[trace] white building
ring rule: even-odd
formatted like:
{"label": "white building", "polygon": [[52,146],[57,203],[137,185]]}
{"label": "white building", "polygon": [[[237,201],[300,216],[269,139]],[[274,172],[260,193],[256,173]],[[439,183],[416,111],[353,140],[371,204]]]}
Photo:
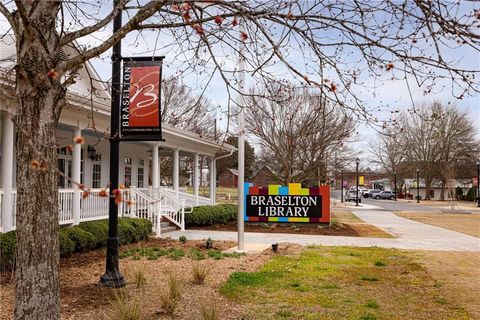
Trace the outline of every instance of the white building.
{"label": "white building", "polygon": [[[147,217],[153,221],[157,232],[160,232],[160,219],[164,217],[184,229],[183,214],[186,206],[213,204],[215,200],[215,156],[220,152],[233,152],[235,148],[220,142],[204,139],[195,134],[163,124],[163,134],[164,142],[120,142],[120,159],[119,182],[125,185],[124,197],[133,200],[133,205],[128,207],[122,203],[119,213],[123,215]],[[79,72],[79,80],[69,88],[67,95],[67,105],[63,108],[57,130],[58,144],[58,167],[62,173],[76,181],[80,181],[91,191],[90,196],[84,199],[81,195],[81,190],[72,186],[68,179],[60,176],[58,181],[60,214],[60,224],[77,224],[82,221],[108,218],[108,199],[99,197],[100,189],[108,187],[109,177],[109,142],[106,133],[110,125],[110,97],[108,88],[102,83],[94,81],[95,94],[91,94],[90,76],[100,79],[93,67],[88,62]],[[0,99],[0,218],[0,232],[6,232],[15,228],[16,187],[15,180],[15,128],[11,119],[16,111],[16,105]],[[15,44],[13,39],[8,37],[0,38],[0,85],[5,85],[6,81],[4,71],[11,70],[15,62]],[[191,156],[194,160],[193,194],[188,194],[180,191],[179,180],[179,164],[181,156]],[[200,197],[198,193],[198,183],[200,175],[198,162],[199,154],[209,158],[210,198]],[[159,157],[173,157],[172,185],[160,188],[161,174],[159,168]],[[84,145],[75,144],[71,153],[66,147],[77,135],[85,138]],[[67,48],[66,54],[72,53],[75,48]]]}

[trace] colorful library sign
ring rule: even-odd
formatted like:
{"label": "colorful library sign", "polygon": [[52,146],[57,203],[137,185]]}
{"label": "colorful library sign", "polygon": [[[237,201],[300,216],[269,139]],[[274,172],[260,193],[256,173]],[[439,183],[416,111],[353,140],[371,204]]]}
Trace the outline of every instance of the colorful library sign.
{"label": "colorful library sign", "polygon": [[244,220],[248,222],[263,222],[326,223],[330,223],[330,187],[326,186],[303,188],[300,183],[291,183],[287,186],[275,185],[270,185],[267,187],[262,187],[254,186],[250,183],[245,183],[245,211]]}

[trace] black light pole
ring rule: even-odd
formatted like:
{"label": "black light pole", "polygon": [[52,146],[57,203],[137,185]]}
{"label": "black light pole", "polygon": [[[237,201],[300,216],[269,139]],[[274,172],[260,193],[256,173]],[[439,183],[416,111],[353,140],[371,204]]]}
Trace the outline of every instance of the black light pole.
{"label": "black light pole", "polygon": [[419,188],[419,169],[416,169],[417,179],[417,203],[420,203]]}
{"label": "black light pole", "polygon": [[344,202],[343,187],[343,168],[341,171],[341,200],[342,204]]}
{"label": "black light pole", "polygon": [[394,172],[394,185],[395,201],[397,201],[397,174],[398,173]]}
{"label": "black light pole", "polygon": [[[115,201],[115,196],[113,191],[118,189],[119,153],[119,129],[120,87],[121,51],[121,41],[119,41],[113,46],[112,55],[112,82],[111,105],[111,122],[110,126],[111,130],[110,141],[110,168],[109,211],[109,232],[107,242],[106,271],[100,278],[100,285],[107,287],[112,287],[117,288],[125,286],[126,282],[119,269],[119,260],[118,253],[119,249],[118,230],[118,207]],[[122,13],[121,11],[114,17],[113,30],[113,34],[122,27]],[[117,5],[118,0],[113,1],[114,9]]]}
{"label": "black light pole", "polygon": [[358,158],[355,159],[356,165],[356,206],[359,206],[358,202],[359,198],[358,199],[359,191],[358,193],[359,185],[359,165],[360,159]]}
{"label": "black light pole", "polygon": [[476,165],[477,163],[477,207],[480,207],[480,160],[477,160]]}

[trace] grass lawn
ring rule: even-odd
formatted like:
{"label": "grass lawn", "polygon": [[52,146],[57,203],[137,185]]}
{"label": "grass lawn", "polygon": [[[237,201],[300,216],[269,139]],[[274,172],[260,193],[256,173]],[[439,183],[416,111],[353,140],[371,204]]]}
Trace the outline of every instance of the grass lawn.
{"label": "grass lawn", "polygon": [[480,215],[478,214],[443,213],[429,212],[409,212],[404,211],[400,212],[393,212],[399,216],[423,223],[432,225],[448,229],[466,234],[477,237],[480,237]]}
{"label": "grass lawn", "polygon": [[470,314],[473,319],[480,319],[480,253],[476,252],[450,252],[428,251],[417,252],[417,261],[424,265],[435,280],[437,287],[443,288],[447,298],[453,298],[464,307]]}
{"label": "grass lawn", "polygon": [[245,306],[244,319],[250,319],[427,319],[469,319],[468,313],[453,300],[445,296],[442,287],[438,285],[421,264],[415,262],[415,255],[392,249],[336,247],[311,247],[296,254],[278,255],[268,262],[257,272],[235,272],[230,275],[229,280],[219,289],[223,294]]}

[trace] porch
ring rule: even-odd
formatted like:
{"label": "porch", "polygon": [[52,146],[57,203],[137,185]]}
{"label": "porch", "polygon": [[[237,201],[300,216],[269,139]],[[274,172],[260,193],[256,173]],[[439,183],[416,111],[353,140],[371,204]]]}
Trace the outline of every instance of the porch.
{"label": "porch", "polygon": [[[123,201],[119,206],[119,216],[147,218],[151,220],[157,235],[161,234],[161,221],[167,220],[184,230],[184,214],[194,206],[215,204],[216,184],[216,157],[219,152],[232,153],[235,148],[219,142],[205,139],[197,136],[193,133],[166,126],[164,126],[164,142],[125,142],[121,144],[119,171],[119,182],[126,187],[122,192]],[[63,119],[57,130],[57,139],[60,145],[57,151],[57,166],[61,173],[58,177],[58,185],[59,221],[60,225],[76,225],[81,222],[108,218],[108,197],[100,197],[101,190],[108,190],[109,178],[109,162],[108,141],[98,138],[97,132],[88,128],[82,128],[81,124],[70,125],[68,119]],[[14,142],[15,130],[9,113],[0,113],[1,126],[0,193],[0,232],[7,232],[15,229],[17,194],[15,177],[16,167],[14,160],[16,156]],[[74,144],[71,150],[65,146],[78,136],[84,137],[84,144]],[[89,193],[87,198],[82,197],[83,192],[74,182],[80,182]],[[208,187],[208,196],[200,196],[199,186]],[[186,192],[181,188],[186,185],[191,186],[192,194]],[[161,163],[168,163],[168,172],[162,169]],[[68,109],[64,114],[68,117]]]}

